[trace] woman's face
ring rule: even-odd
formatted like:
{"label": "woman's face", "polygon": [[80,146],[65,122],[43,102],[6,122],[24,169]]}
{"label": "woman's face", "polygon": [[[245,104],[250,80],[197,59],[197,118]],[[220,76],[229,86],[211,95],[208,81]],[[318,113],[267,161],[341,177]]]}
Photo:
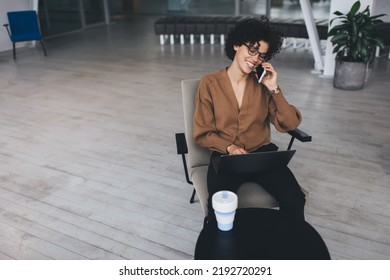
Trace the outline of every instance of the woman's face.
{"label": "woman's face", "polygon": [[260,41],[254,44],[249,42],[244,44],[240,46],[234,46],[236,53],[234,59],[238,65],[242,72],[249,74],[252,71],[266,60],[264,58],[269,48],[269,44],[264,41]]}

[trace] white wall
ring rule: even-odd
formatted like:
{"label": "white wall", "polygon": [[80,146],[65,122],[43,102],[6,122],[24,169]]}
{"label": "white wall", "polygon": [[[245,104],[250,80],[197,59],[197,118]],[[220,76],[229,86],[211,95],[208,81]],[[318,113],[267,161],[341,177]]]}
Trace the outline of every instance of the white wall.
{"label": "white wall", "polygon": [[384,22],[390,22],[390,1],[388,0],[376,0],[375,9],[373,10],[373,14],[385,14],[387,15],[381,18]]}
{"label": "white wall", "polygon": [[[8,11],[29,10],[33,8],[33,2],[35,1],[29,0],[0,0],[0,51],[3,51],[12,49],[12,44],[7,33],[5,27],[4,29],[3,24],[8,23],[7,14]],[[20,46],[23,46],[23,43],[20,43]]]}

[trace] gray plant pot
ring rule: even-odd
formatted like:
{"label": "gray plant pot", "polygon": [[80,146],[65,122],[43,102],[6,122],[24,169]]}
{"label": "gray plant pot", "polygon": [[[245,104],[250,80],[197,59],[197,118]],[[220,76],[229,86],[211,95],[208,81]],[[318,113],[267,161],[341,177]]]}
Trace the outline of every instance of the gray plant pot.
{"label": "gray plant pot", "polygon": [[363,62],[351,62],[336,60],[335,72],[334,77],[334,87],[345,90],[356,90],[364,88],[366,73],[366,64]]}

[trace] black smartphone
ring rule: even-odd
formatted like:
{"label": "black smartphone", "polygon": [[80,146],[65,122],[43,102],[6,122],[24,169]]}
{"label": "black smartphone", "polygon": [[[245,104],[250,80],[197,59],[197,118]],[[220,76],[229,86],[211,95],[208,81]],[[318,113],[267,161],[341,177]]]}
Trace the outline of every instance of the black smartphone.
{"label": "black smartphone", "polygon": [[261,82],[263,78],[266,74],[266,72],[262,66],[261,64],[260,67],[259,65],[256,69],[256,72],[258,76],[258,83],[262,83]]}

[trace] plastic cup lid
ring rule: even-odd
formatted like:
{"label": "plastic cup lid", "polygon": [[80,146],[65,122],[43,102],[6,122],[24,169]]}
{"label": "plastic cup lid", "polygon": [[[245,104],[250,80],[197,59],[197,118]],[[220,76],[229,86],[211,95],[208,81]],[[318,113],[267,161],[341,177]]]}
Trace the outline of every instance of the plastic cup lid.
{"label": "plastic cup lid", "polygon": [[212,198],[212,205],[213,207],[216,211],[224,213],[233,211],[237,209],[238,201],[237,195],[234,193],[230,191],[220,191],[216,193],[215,193]]}

